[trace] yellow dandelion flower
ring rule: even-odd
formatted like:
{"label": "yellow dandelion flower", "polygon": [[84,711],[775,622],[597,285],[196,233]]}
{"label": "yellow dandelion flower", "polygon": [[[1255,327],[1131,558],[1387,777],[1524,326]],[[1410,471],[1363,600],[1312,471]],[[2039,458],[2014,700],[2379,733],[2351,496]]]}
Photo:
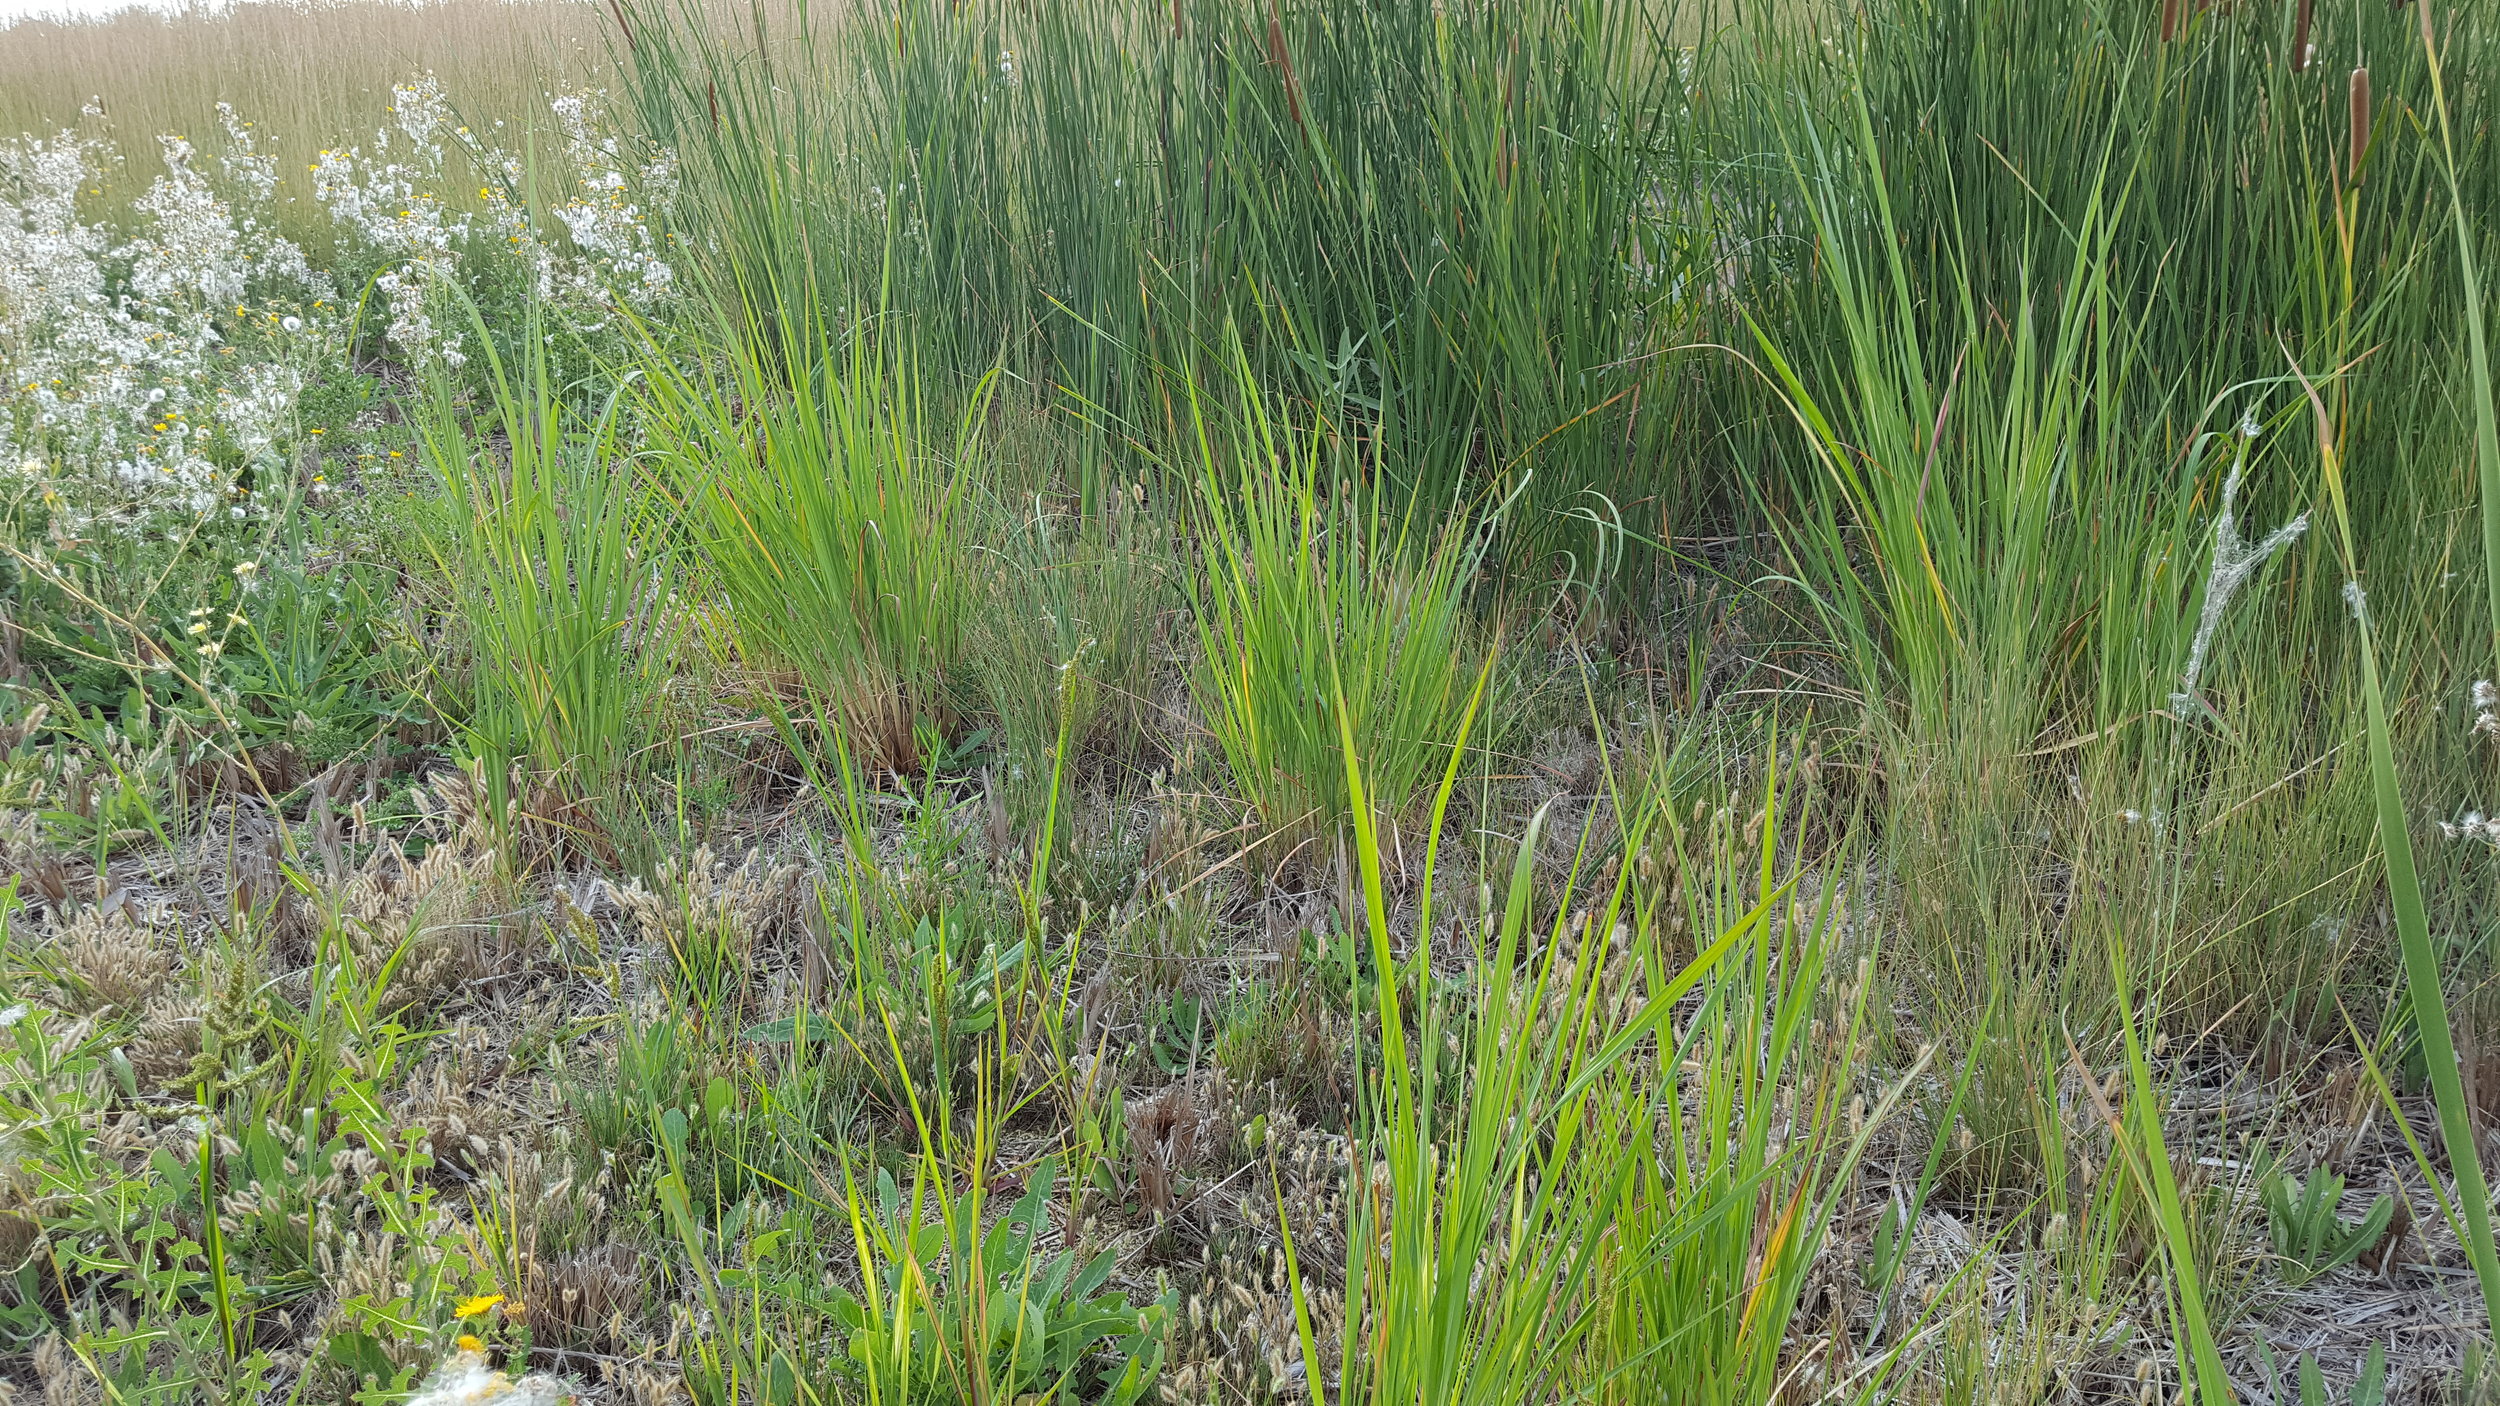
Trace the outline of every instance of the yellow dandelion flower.
{"label": "yellow dandelion flower", "polygon": [[485,1313],[504,1302],[505,1296],[499,1293],[471,1297],[460,1302],[455,1309],[455,1316],[463,1320],[479,1316]]}

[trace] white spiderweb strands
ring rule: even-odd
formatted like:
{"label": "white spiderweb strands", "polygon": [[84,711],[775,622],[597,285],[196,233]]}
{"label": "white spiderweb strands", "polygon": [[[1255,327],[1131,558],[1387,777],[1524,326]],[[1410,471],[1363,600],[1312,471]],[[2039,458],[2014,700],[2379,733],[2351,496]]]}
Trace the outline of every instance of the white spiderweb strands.
{"label": "white spiderweb strands", "polygon": [[2223,486],[2212,562],[2200,618],[2178,690],[2170,695],[2173,712],[2211,711],[2198,694],[2197,685],[2224,612],[2231,598],[2269,559],[2295,541],[2308,527],[2310,519],[2306,511],[2252,545],[2241,537],[2235,515],[2235,499],[2242,480],[2245,455],[2235,456]]}

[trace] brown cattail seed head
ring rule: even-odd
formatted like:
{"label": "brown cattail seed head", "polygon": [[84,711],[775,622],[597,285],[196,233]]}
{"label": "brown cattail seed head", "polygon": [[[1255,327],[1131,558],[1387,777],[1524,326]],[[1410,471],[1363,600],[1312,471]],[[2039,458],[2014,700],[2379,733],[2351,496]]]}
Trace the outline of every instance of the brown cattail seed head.
{"label": "brown cattail seed head", "polygon": [[2310,62],[2310,35],[2314,0],[2299,0],[2296,15],[2290,55],[2292,72],[2297,73],[2305,72]]}

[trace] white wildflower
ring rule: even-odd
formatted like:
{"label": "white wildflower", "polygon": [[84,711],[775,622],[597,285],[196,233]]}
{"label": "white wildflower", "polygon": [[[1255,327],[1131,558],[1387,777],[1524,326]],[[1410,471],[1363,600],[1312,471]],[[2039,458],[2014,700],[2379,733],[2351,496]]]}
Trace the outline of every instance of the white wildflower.
{"label": "white wildflower", "polygon": [[242,120],[230,104],[221,102],[215,106],[219,122],[226,136],[226,151],[220,158],[220,165],[228,180],[260,202],[267,202],[273,198],[279,185],[275,157],[259,152],[253,124]]}
{"label": "white wildflower", "polygon": [[581,258],[567,261],[548,254],[540,256],[540,296],[590,312],[617,298],[650,307],[674,296],[674,269],[661,257],[662,237],[652,229],[650,215],[635,197],[638,190],[665,201],[677,187],[674,159],[664,154],[629,177],[615,137],[608,135],[597,93],[571,93],[554,99],[551,104],[564,138],[567,161],[577,173],[577,194],[554,209]]}

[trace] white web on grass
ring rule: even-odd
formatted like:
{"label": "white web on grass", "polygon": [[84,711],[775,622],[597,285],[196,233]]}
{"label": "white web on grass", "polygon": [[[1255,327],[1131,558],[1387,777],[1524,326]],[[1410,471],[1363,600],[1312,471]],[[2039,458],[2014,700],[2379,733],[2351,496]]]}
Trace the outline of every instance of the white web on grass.
{"label": "white web on grass", "polygon": [[2305,512],[2252,545],[2241,537],[2235,515],[2235,500],[2242,478],[2245,457],[2236,457],[2223,485],[2212,563],[2200,618],[2178,691],[2169,695],[2173,712],[2212,711],[2197,694],[2197,685],[2225,609],[2233,595],[2272,557],[2295,541],[2309,526],[2309,515]]}

